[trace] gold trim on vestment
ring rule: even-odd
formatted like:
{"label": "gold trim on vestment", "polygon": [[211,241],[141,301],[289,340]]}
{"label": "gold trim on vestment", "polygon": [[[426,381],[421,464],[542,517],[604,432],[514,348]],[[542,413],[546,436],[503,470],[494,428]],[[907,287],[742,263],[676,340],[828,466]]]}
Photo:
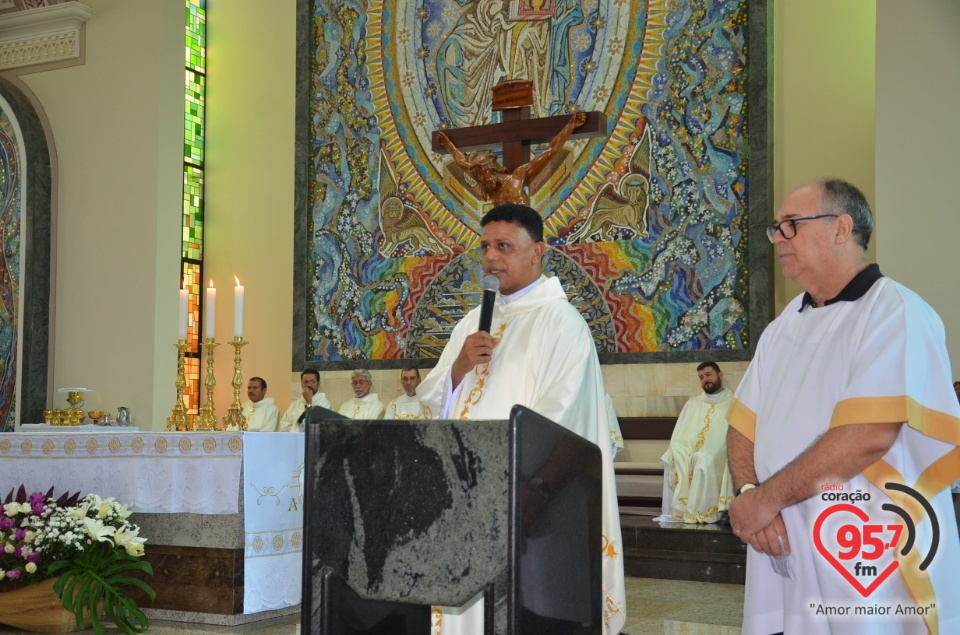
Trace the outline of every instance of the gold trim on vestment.
{"label": "gold trim on vestment", "polygon": [[[464,407],[458,418],[461,420],[465,420],[469,419],[469,411],[471,406],[478,404],[483,395],[483,391],[486,379],[489,373],[489,362],[477,365],[474,370],[478,376],[477,385],[473,387],[464,401]],[[506,321],[500,325],[494,337],[495,341],[494,346],[495,350],[506,328]]]}
{"label": "gold trim on vestment", "polygon": [[948,414],[925,406],[906,395],[885,397],[861,397],[842,400],[835,406],[830,425],[831,428],[843,425],[869,423],[894,423],[905,422],[911,427],[925,435],[955,445],[960,445],[960,419]]}
{"label": "gold trim on vestment", "polygon": [[752,443],[755,443],[755,432],[757,415],[748,407],[734,397],[731,402],[728,408],[726,418],[730,427],[734,428]]}
{"label": "gold trim on vestment", "polygon": [[[900,564],[898,570],[904,585],[917,607],[933,606],[922,614],[930,635],[939,635],[938,612],[936,606],[936,592],[927,571],[920,571],[921,558],[918,549],[912,549],[906,556],[902,556],[899,549],[895,549],[894,556]],[[869,466],[862,474],[871,483],[890,497],[895,503],[909,514],[916,527],[926,515],[926,511],[918,501],[902,492],[886,489],[885,484],[889,482],[906,485],[902,474],[887,462],[881,459]],[[913,488],[929,501],[938,490],[931,492],[929,488],[935,479],[928,478],[928,472],[939,474],[942,470],[938,465],[946,459],[957,461],[953,451],[932,464],[921,474]],[[905,526],[904,521],[898,517],[896,523]]]}
{"label": "gold trim on vestment", "polygon": [[[699,451],[705,443],[705,438],[709,431],[712,421],[712,415],[715,409],[716,404],[711,403],[704,417],[705,424],[698,433],[697,441],[693,449],[693,454]],[[692,479],[695,471],[691,469],[688,475],[688,486],[692,486]]]}

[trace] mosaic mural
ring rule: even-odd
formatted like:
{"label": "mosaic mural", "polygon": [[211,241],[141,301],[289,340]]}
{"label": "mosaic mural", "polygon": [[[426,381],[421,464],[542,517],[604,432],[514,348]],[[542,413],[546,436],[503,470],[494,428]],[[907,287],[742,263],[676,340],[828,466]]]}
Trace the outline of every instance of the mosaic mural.
{"label": "mosaic mural", "polygon": [[6,112],[0,110],[0,236],[2,240],[2,251],[0,255],[0,431],[12,430],[15,422],[17,393],[17,360],[20,294],[20,222],[22,175],[18,138],[13,123]]}
{"label": "mosaic mural", "polygon": [[532,117],[545,117],[579,110],[604,112],[608,122],[606,135],[572,141],[531,187],[531,204],[543,214],[549,248],[545,268],[556,275],[593,330],[597,347],[607,362],[619,355],[679,351],[746,351],[755,335],[749,319],[747,143],[747,3],[734,1],[530,0],[312,0],[311,27],[308,238],[311,281],[308,289],[305,360],[310,363],[437,357],[458,318],[480,301],[479,220],[490,205],[477,197],[476,184],[445,155],[431,152],[431,131],[498,122],[491,108],[491,88],[502,80],[523,78],[533,81]]}

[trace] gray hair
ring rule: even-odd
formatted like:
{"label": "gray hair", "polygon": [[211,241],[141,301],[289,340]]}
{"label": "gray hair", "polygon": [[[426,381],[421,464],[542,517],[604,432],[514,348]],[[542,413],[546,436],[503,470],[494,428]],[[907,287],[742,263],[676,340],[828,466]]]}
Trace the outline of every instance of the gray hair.
{"label": "gray hair", "polygon": [[821,213],[836,213],[842,215],[849,215],[853,221],[853,232],[860,247],[866,251],[873,229],[873,221],[871,209],[862,191],[852,184],[846,181],[838,179],[826,179],[820,182],[822,195]]}
{"label": "gray hair", "polygon": [[358,369],[353,371],[351,378],[358,376],[362,376],[370,382],[373,383],[373,379],[371,374],[368,370],[362,369]]}

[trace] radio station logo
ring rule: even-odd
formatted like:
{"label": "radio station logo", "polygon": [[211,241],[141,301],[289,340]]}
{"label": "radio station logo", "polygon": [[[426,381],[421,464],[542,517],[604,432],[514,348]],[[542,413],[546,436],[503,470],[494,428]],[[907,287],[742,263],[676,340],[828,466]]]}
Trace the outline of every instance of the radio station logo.
{"label": "radio station logo", "polygon": [[[864,598],[868,597],[901,565],[896,556],[881,570],[878,562],[887,550],[899,550],[900,556],[906,556],[916,545],[916,528],[910,515],[901,507],[887,503],[882,505],[882,509],[900,516],[902,524],[873,522],[866,511],[856,506],[857,502],[870,500],[870,493],[829,493],[822,494],[823,501],[843,501],[826,508],[818,517],[813,529],[813,538],[818,551]],[[924,509],[931,522],[932,538],[929,550],[918,568],[924,572],[936,556],[939,540],[939,522],[932,506],[927,499],[910,487],[896,483],[885,483],[885,489],[903,493],[915,499]],[[844,523],[838,529],[829,547],[823,542],[823,527],[825,523],[835,527],[837,518]],[[834,486],[824,486],[824,489],[838,489]]]}

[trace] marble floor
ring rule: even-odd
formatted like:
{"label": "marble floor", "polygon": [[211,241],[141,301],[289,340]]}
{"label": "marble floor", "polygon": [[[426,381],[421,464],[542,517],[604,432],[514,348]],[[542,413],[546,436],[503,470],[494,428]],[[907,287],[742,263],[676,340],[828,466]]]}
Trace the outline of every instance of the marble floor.
{"label": "marble floor", "polygon": [[[743,587],[739,585],[637,578],[627,578],[628,618],[623,633],[630,635],[739,635],[742,618]],[[152,635],[197,635],[211,633],[274,635],[300,635],[299,614],[233,627],[192,625],[176,622],[152,621],[148,632]],[[20,633],[0,626],[0,634]],[[108,629],[107,633],[120,631]]]}

